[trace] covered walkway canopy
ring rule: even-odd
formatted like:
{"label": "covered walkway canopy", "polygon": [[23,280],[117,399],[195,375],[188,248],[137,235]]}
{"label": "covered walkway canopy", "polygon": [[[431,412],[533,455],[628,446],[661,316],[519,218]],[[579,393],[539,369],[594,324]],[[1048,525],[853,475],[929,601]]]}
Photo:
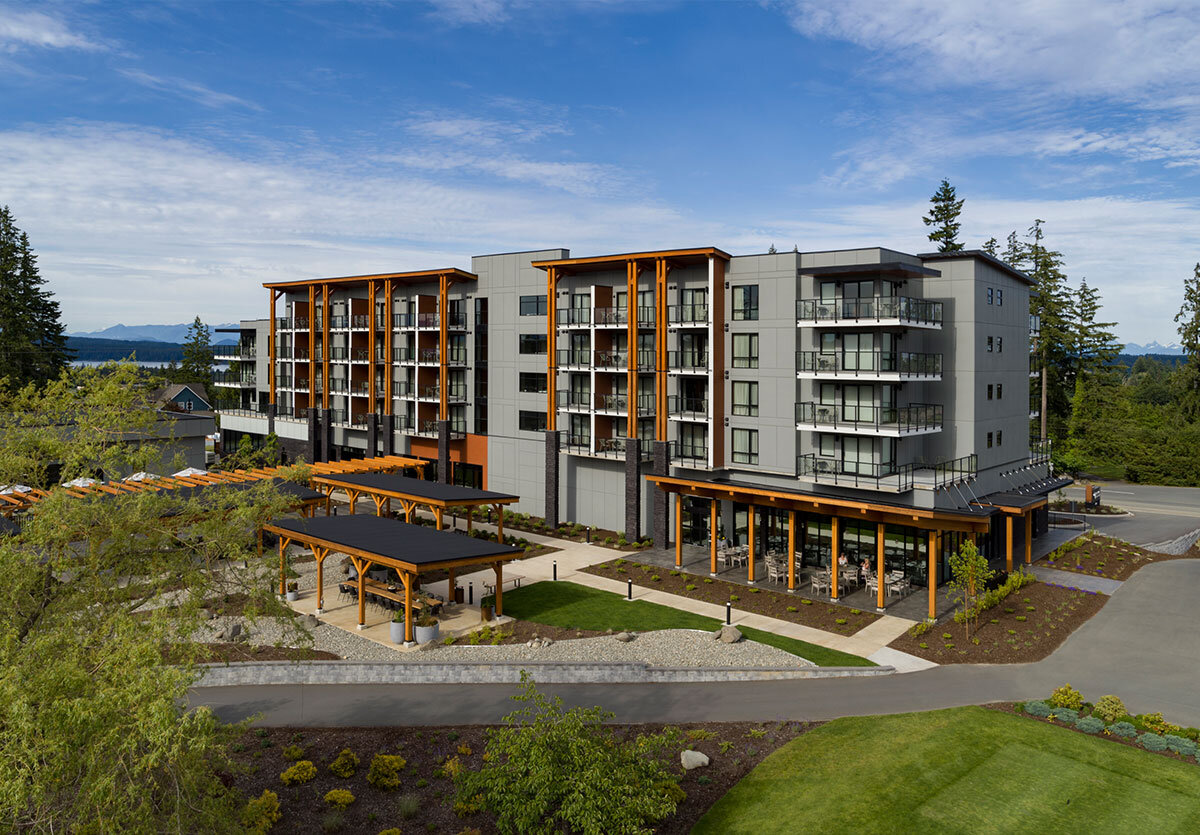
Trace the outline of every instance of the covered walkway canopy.
{"label": "covered walkway canopy", "polygon": [[[877,526],[876,539],[878,576],[883,577],[885,562],[885,526],[891,524],[928,530],[928,572],[929,618],[936,618],[936,565],[939,536],[947,532],[963,533],[971,537],[989,531],[995,508],[975,506],[968,509],[952,510],[921,508],[881,502],[782,490],[774,487],[729,480],[707,480],[650,474],[646,479],[665,492],[675,494],[675,532],[676,566],[682,565],[682,496],[687,495],[710,499],[711,504],[710,537],[710,573],[717,574],[718,528],[718,503],[723,500],[746,504],[752,509],[764,507],[788,512],[787,576],[788,591],[796,589],[795,540],[796,512],[830,516],[832,529],[832,565],[838,565],[840,543],[839,524],[873,522]],[[754,512],[748,513],[749,537],[748,581],[754,583],[756,551],[754,516]],[[839,597],[838,579],[839,570],[831,573],[831,598],[835,600]],[[878,583],[877,609],[884,610],[884,583]]]}
{"label": "covered walkway canopy", "polygon": [[360,629],[365,623],[365,576],[372,564],[396,570],[404,586],[405,620],[405,641],[412,642],[412,587],[422,572],[444,569],[450,573],[452,589],[454,571],[473,566],[491,565],[496,575],[496,614],[502,614],[503,563],[524,554],[520,548],[376,516],[361,515],[272,520],[263,529],[279,536],[280,560],[280,594],[284,592],[286,580],[286,547],[293,542],[311,547],[317,563],[318,587],[317,612],[323,611],[323,561],[332,552],[348,555],[358,575],[358,622]]}
{"label": "covered walkway canopy", "polygon": [[1032,561],[1033,512],[1048,505],[1048,495],[1033,495],[1010,492],[997,492],[986,496],[974,503],[981,507],[998,509],[1005,516],[1006,536],[1006,570],[1012,572],[1014,563],[1014,520],[1019,517],[1023,518],[1024,530],[1024,562],[1029,565]]}
{"label": "covered walkway canopy", "polygon": [[392,498],[400,502],[407,521],[412,522],[412,511],[418,507],[428,507],[435,517],[440,531],[444,512],[466,507],[469,532],[472,526],[472,514],[475,507],[492,506],[497,510],[499,541],[503,541],[503,505],[519,502],[519,496],[448,484],[386,473],[365,473],[346,475],[323,475],[312,478],[314,485],[330,494],[336,489],[344,490],[349,498],[351,515],[360,494],[370,496],[375,503],[377,515],[381,516],[389,509]]}

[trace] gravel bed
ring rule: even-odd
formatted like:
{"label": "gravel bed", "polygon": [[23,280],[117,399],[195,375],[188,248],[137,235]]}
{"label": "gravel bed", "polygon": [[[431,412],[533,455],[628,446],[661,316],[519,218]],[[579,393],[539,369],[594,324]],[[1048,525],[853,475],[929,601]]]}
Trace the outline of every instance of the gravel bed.
{"label": "gravel bed", "polygon": [[[356,634],[327,624],[310,629],[314,639],[311,648],[331,652],[346,660],[377,661],[394,661],[404,654]],[[210,621],[193,635],[193,639],[202,642],[212,641],[217,632],[236,622],[241,623],[249,644],[273,645],[278,641],[285,645],[296,645],[295,641],[284,637],[284,629],[273,621],[264,619],[255,624],[238,617],[220,616]]]}

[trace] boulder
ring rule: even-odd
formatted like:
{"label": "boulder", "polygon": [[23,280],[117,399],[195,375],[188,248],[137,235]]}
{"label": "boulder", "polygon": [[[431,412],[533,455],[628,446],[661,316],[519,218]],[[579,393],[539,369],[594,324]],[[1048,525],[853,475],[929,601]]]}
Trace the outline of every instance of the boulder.
{"label": "boulder", "polygon": [[724,627],[720,627],[712,633],[713,640],[720,640],[724,629]]}
{"label": "boulder", "polygon": [[625,643],[630,642],[635,638],[632,633],[624,631],[617,633],[613,636],[617,641]]}
{"label": "boulder", "polygon": [[226,629],[221,629],[216,632],[213,637],[213,642],[223,642],[226,637]]}
{"label": "boulder", "polygon": [[235,621],[236,622],[231,623],[224,632],[225,637],[229,640],[236,640],[243,632],[241,624]]}
{"label": "boulder", "polygon": [[701,752],[689,749],[681,752],[680,758],[682,767],[688,771],[700,767],[709,765],[710,761],[708,756]]}
{"label": "boulder", "polygon": [[730,644],[740,642],[743,638],[743,634],[735,627],[731,626],[727,626],[722,628],[719,638],[721,642]]}
{"label": "boulder", "polygon": [[323,623],[318,618],[310,614],[303,616],[301,619],[302,625],[309,629],[314,629],[320,626]]}

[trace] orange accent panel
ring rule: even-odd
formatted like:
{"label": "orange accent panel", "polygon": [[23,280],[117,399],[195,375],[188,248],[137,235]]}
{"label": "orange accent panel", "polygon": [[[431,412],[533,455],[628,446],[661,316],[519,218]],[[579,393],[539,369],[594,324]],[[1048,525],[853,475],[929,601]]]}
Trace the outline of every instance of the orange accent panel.
{"label": "orange accent panel", "polygon": [[440,275],[439,280],[439,295],[438,299],[439,321],[439,413],[440,420],[448,420],[448,301],[448,279],[447,275]]}
{"label": "orange accent panel", "polygon": [[384,337],[385,342],[383,367],[384,371],[384,415],[393,415],[392,395],[393,369],[392,361],[393,353],[393,302],[394,288],[391,278],[384,281],[385,296],[384,309],[385,328]]}
{"label": "orange accent panel", "polygon": [[[488,435],[467,434],[463,441],[451,441],[449,452],[450,461],[476,465],[482,468],[483,489],[488,489]],[[438,452],[436,439],[412,438],[410,442],[410,454],[436,460]]]}
{"label": "orange accent panel", "polygon": [[[376,396],[374,367],[375,359],[375,345],[376,341],[375,318],[376,285],[373,280],[368,283],[368,354],[371,364],[368,373],[368,409],[372,414],[375,410]],[[377,454],[377,450],[371,449],[369,458]]]}

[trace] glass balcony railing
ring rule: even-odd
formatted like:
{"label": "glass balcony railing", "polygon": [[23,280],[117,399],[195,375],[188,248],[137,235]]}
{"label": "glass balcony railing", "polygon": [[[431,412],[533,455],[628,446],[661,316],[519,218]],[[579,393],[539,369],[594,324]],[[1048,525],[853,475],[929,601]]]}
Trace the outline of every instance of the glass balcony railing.
{"label": "glass balcony railing", "polygon": [[706,443],[679,441],[671,441],[668,448],[669,456],[671,460],[683,462],[686,466],[688,464],[706,466],[708,458],[708,448]]}
{"label": "glass balcony railing", "polygon": [[590,409],[592,406],[592,396],[590,391],[557,390],[556,395],[556,403],[559,408],[568,409]]}
{"label": "glass balcony railing", "polygon": [[294,317],[293,322],[293,329],[307,331],[309,328],[309,321],[307,317]]}
{"label": "glass balcony railing", "polygon": [[708,399],[670,395],[668,399],[668,413],[673,416],[695,419],[706,419],[708,410]]}
{"label": "glass balcony railing", "polygon": [[582,326],[590,324],[591,318],[591,312],[589,308],[565,308],[556,311],[556,324],[560,326]]}
{"label": "glass balcony railing", "polygon": [[354,314],[351,318],[351,328],[355,330],[364,330],[369,329],[371,318],[368,314]]}
{"label": "glass balcony railing", "polygon": [[256,346],[247,344],[236,344],[234,345],[217,345],[213,347],[213,351],[214,359],[237,359],[241,358],[252,359],[256,357]]}
{"label": "glass balcony railing", "polygon": [[396,398],[410,398],[414,397],[415,388],[409,383],[405,381],[394,381],[392,385],[392,396]]}
{"label": "glass balcony railing", "polygon": [[832,429],[845,428],[861,430],[894,431],[901,434],[942,428],[943,423],[943,406],[936,404],[915,404],[899,407],[851,404],[829,404],[810,402],[796,403],[796,424]]}
{"label": "glass balcony railing", "polygon": [[415,362],[415,354],[412,349],[405,347],[394,347],[392,351],[393,357],[393,362],[398,363],[410,363]]}
{"label": "glass balcony railing", "polygon": [[693,350],[689,351],[668,351],[668,369],[672,371],[697,372],[706,372],[708,367],[708,354],[706,350]]}
{"label": "glass balcony railing", "polygon": [[559,349],[556,353],[557,363],[559,367],[571,367],[586,368],[591,366],[591,353],[589,349]]}
{"label": "glass balcony railing", "polygon": [[688,305],[676,305],[668,307],[668,323],[672,325],[707,325],[709,321],[709,309],[707,304],[690,304]]}
{"label": "glass balcony railing", "polygon": [[213,374],[213,381],[215,385],[223,386],[252,387],[256,384],[256,373],[226,372],[218,372]]}
{"label": "glass balcony railing", "polygon": [[435,348],[425,348],[419,350],[418,357],[419,364],[437,364],[440,362],[439,357],[439,350]]}
{"label": "glass balcony railing", "polygon": [[440,325],[439,313],[434,312],[417,313],[417,328],[438,328]]}
{"label": "glass balcony railing", "polygon": [[330,328],[334,330],[345,330],[349,328],[349,317],[344,315],[336,315],[330,317]]}
{"label": "glass balcony railing", "polygon": [[897,375],[903,377],[933,377],[942,375],[942,355],[904,352],[844,352],[827,354],[817,351],[797,351],[796,356],[798,373],[831,374],[843,374],[847,376]]}
{"label": "glass balcony railing", "polygon": [[821,483],[880,490],[903,492],[913,488],[913,468],[912,464],[898,465],[893,462],[880,462],[842,459],[811,454],[804,454],[797,457],[797,473],[799,478],[812,480]]}
{"label": "glass balcony railing", "polygon": [[393,316],[393,329],[401,329],[412,328],[416,325],[412,314],[404,313],[395,313]]}
{"label": "glass balcony railing", "polygon": [[898,296],[831,300],[803,299],[797,301],[796,312],[798,324],[815,323],[833,323],[844,321],[863,323],[878,321],[909,323],[940,327],[943,320],[943,303]]}

